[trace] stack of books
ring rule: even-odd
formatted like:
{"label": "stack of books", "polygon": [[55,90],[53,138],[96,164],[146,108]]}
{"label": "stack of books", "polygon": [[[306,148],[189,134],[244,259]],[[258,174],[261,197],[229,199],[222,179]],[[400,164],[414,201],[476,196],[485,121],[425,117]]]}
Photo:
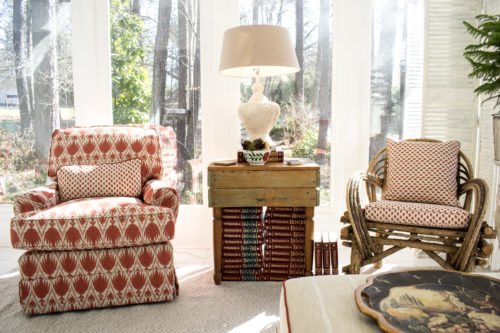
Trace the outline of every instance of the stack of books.
{"label": "stack of books", "polygon": [[336,232],[314,232],[314,275],[325,275],[338,274],[338,238]]}
{"label": "stack of books", "polygon": [[262,263],[262,247],[263,239],[262,216],[262,207],[237,207],[233,208],[222,208],[222,226],[223,230],[222,249],[222,281],[257,281],[261,279]]}
{"label": "stack of books", "polygon": [[303,276],[305,272],[304,250],[305,240],[305,208],[301,207],[268,207],[265,214],[264,223],[264,263],[262,280],[279,281],[294,277]]}

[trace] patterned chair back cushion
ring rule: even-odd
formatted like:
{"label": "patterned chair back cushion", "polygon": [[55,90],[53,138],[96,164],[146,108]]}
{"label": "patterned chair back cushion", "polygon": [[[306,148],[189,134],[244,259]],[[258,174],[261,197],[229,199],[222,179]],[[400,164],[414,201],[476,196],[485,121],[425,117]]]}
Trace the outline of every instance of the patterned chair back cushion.
{"label": "patterned chair back cushion", "polygon": [[109,126],[107,127],[69,128],[55,130],[52,136],[49,160],[48,176],[55,182],[58,168],[65,165],[95,165],[107,163],[114,163],[137,158],[142,160],[141,174],[143,183],[150,179],[159,179],[163,176],[162,163],[162,151],[157,130],[128,126]]}

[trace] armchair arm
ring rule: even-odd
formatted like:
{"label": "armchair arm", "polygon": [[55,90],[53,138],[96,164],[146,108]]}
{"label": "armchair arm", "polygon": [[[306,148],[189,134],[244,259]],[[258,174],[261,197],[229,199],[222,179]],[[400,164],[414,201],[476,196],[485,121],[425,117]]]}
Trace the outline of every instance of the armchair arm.
{"label": "armchair arm", "polygon": [[365,182],[367,190],[370,186],[374,186],[382,188],[382,181],[379,176],[361,171],[355,171],[349,180],[347,186],[346,204],[348,212],[352,225],[357,244],[362,258],[369,258],[375,253],[374,249],[375,249],[366,226],[364,216],[363,207],[361,206],[360,193],[362,187],[362,183]]}
{"label": "armchair arm", "polygon": [[484,215],[486,211],[486,206],[488,201],[489,191],[487,183],[483,179],[477,178],[473,178],[460,185],[458,191],[459,196],[466,194],[465,209],[469,209],[471,205],[470,200],[474,197],[474,205],[471,219],[463,244],[453,257],[451,263],[457,270],[464,271],[470,271],[475,267],[474,258],[476,257],[470,255],[474,250],[475,252],[480,236],[480,232]]}
{"label": "armchair arm", "polygon": [[144,202],[151,205],[171,208],[173,210],[175,218],[177,218],[179,203],[179,199],[177,191],[163,182],[157,179],[153,179],[146,182],[143,188],[143,196]]}
{"label": "armchair arm", "polygon": [[46,186],[38,187],[29,191],[19,195],[14,199],[14,203],[13,207],[15,215],[32,211],[36,211],[52,207],[58,204],[59,200],[57,192],[57,184],[54,183]]}

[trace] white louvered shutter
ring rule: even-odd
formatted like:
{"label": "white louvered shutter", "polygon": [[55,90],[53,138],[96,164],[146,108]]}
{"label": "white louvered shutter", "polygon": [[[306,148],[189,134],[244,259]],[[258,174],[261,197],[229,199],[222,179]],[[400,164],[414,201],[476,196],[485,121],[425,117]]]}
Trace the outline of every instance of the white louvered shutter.
{"label": "white louvered shutter", "polygon": [[474,20],[474,16],[479,12],[477,2],[473,0],[427,0],[425,4],[424,62],[422,120],[422,137],[433,138],[442,140],[455,139],[461,142],[463,152],[472,160],[475,141],[475,113],[477,109],[474,92],[474,81],[466,76],[470,71],[470,66],[463,56],[464,47],[475,40],[467,33],[462,22]]}

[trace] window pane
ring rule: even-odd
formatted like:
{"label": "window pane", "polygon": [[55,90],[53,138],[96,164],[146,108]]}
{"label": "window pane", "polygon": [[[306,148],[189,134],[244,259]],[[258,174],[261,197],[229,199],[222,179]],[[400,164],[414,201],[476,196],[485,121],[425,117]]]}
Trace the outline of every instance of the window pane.
{"label": "window pane", "polygon": [[399,139],[420,137],[422,102],[423,34],[423,0],[382,0],[373,2],[372,13],[372,58],[371,91],[370,144],[370,161],[377,152],[384,147],[386,138]]}
{"label": "window pane", "polygon": [[0,201],[11,202],[16,195],[47,182],[47,159],[51,136],[54,128],[74,126],[73,82],[72,75],[70,1],[42,0],[22,1],[0,0],[0,48],[1,52],[0,79]]}
{"label": "window pane", "polygon": [[199,12],[199,0],[110,0],[111,49],[113,116],[115,124],[136,124],[151,123],[172,127],[177,138],[176,186],[183,204],[202,204],[201,131],[200,91]]}
{"label": "window pane", "polygon": [[[264,94],[272,101],[278,103],[281,108],[281,114],[270,134],[271,138],[278,148],[284,150],[286,157],[299,157],[312,159],[321,166],[321,205],[328,205],[331,199],[330,194],[331,122],[331,22],[332,4],[331,0],[299,0],[293,1],[263,0],[259,1],[251,0],[240,0],[240,21],[242,25],[257,24],[266,24],[283,26],[289,30],[292,40],[296,45],[296,51],[301,71],[297,74],[279,77],[272,77],[261,80],[265,86]],[[252,81],[248,79],[241,82],[242,103],[250,99]],[[248,138],[248,134],[242,125],[242,139]]]}

